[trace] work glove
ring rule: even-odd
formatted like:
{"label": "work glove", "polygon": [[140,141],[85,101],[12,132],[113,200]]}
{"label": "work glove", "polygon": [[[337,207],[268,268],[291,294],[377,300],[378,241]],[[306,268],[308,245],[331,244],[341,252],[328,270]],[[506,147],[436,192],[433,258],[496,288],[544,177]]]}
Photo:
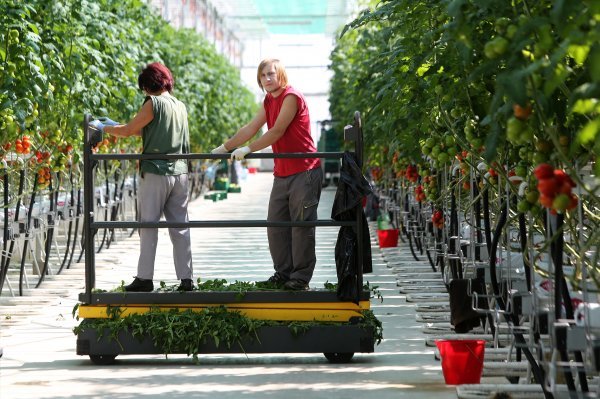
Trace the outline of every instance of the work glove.
{"label": "work glove", "polygon": [[217,147],[212,150],[211,149],[211,154],[223,154],[228,153],[228,151],[225,147],[224,144],[223,144],[218,147]]}
{"label": "work glove", "polygon": [[106,125],[103,123],[98,119],[95,119],[89,122],[89,126],[90,126],[101,132],[104,132],[104,129]]}
{"label": "work glove", "polygon": [[243,146],[245,147],[237,148],[231,155],[231,159],[242,160],[248,154],[252,152],[248,146]]}
{"label": "work glove", "polygon": [[107,117],[99,117],[98,120],[105,126],[114,126],[121,125],[121,123],[114,121]]}

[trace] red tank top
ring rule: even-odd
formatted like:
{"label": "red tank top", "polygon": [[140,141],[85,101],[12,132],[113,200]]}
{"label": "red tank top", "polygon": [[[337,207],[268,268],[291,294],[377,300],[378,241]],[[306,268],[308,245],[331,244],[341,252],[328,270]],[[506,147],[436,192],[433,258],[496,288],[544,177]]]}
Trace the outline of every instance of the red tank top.
{"label": "red tank top", "polygon": [[[292,95],[296,97],[298,111],[281,138],[271,145],[274,153],[294,153],[305,152],[309,153],[316,152],[316,148],[310,130],[310,119],[307,105],[302,94],[288,85],[281,94],[275,98],[269,93],[265,96],[264,103],[264,107],[266,114],[268,130],[273,127],[280,112],[284,98],[288,95]],[[276,158],[274,161],[274,175],[277,177],[286,177],[301,172],[320,167],[320,160],[317,158]]]}

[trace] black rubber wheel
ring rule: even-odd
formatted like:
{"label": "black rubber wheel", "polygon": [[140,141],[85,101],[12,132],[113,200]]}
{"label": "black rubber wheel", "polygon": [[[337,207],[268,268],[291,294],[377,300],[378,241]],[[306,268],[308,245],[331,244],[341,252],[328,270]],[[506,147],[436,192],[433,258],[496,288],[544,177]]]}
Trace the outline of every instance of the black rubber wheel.
{"label": "black rubber wheel", "polygon": [[324,353],[324,356],[332,363],[350,363],[354,355],[354,353],[340,353],[334,352],[336,353]]}
{"label": "black rubber wheel", "polygon": [[93,363],[97,365],[109,365],[114,363],[117,355],[89,355],[90,358]]}

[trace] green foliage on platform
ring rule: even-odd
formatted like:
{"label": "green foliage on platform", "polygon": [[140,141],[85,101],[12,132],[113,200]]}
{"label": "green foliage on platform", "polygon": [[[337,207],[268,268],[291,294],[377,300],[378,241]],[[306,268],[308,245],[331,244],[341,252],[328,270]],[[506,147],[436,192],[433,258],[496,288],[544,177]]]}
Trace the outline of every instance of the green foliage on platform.
{"label": "green foliage on platform", "polygon": [[[251,319],[236,311],[228,310],[226,306],[207,307],[200,311],[172,309],[168,311],[162,311],[157,308],[152,308],[148,313],[129,315],[121,318],[121,309],[117,307],[108,307],[109,318],[101,319],[86,319],[73,329],[74,335],[79,335],[87,329],[93,329],[98,335],[99,339],[105,337],[108,330],[108,338],[117,342],[124,349],[119,340],[119,334],[123,332],[129,332],[135,337],[141,340],[149,337],[155,346],[166,354],[184,352],[197,363],[201,345],[211,341],[215,346],[230,348],[237,343],[244,352],[242,340],[248,337],[258,338],[257,332],[259,328],[271,326],[287,326],[294,335],[301,335],[314,326],[331,325],[344,325],[344,323],[320,322],[301,322],[297,321],[283,322]],[[374,344],[379,344],[383,338],[383,329],[382,324],[375,316],[371,310],[362,311],[363,317],[359,322],[362,328],[372,328]],[[78,305],[72,310],[75,316]],[[357,323],[353,320],[350,324]]]}

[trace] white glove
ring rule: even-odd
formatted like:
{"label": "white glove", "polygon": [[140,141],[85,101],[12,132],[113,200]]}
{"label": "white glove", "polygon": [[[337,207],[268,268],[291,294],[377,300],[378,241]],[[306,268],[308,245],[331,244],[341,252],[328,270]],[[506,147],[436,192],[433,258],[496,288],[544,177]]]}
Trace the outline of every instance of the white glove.
{"label": "white glove", "polygon": [[248,146],[243,146],[245,147],[237,148],[231,155],[231,159],[242,160],[248,154],[252,152]]}
{"label": "white glove", "polygon": [[211,149],[211,154],[223,154],[228,153],[228,151],[225,147],[224,144],[223,144],[218,147],[217,147],[212,150]]}

